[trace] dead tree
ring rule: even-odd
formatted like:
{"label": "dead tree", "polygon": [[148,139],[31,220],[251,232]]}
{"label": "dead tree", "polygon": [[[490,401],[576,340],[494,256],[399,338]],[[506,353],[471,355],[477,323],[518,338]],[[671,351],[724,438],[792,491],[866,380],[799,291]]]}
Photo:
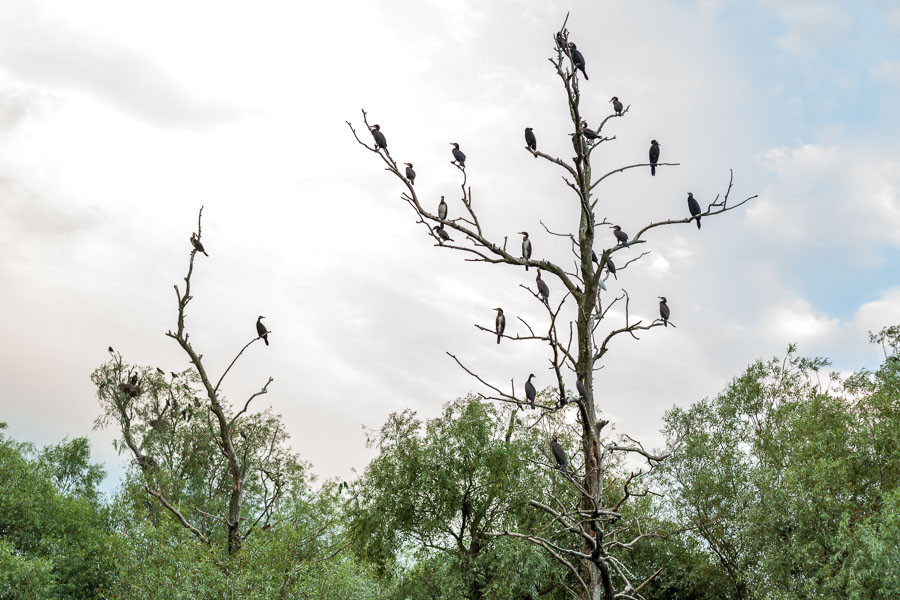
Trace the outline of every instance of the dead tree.
{"label": "dead tree", "polygon": [[[569,570],[578,588],[577,594],[586,599],[640,598],[641,591],[658,572],[636,576],[615,554],[633,547],[639,540],[664,534],[642,531],[640,520],[627,526],[620,523],[622,506],[632,498],[649,493],[642,481],[664,459],[629,438],[613,441],[600,434],[604,425],[594,388],[594,376],[615,338],[625,335],[638,340],[637,333],[664,325],[662,318],[647,322],[630,316],[630,298],[626,290],[605,304],[599,300],[614,256],[645,244],[657,228],[691,223],[696,215],[650,222],[634,234],[628,243],[607,247],[596,255],[597,269],[592,262],[596,228],[612,226],[607,217],[598,220],[596,190],[604,180],[627,170],[652,167],[649,162],[621,166],[595,177],[590,159],[594,149],[617,138],[605,135],[604,129],[613,119],[627,117],[629,106],[604,118],[595,131],[587,131],[581,109],[582,93],[565,22],[553,39],[555,55],[549,59],[565,90],[570,117],[574,128],[573,144],[576,156],[569,161],[526,146],[526,150],[562,170],[564,181],[581,207],[577,233],[555,233],[542,224],[547,233],[569,241],[576,262],[572,270],[544,259],[523,257],[506,249],[506,244],[487,239],[474,206],[464,166],[454,163],[461,176],[463,216],[447,219],[426,209],[413,186],[383,144],[370,144],[368,132],[362,139],[351,123],[347,123],[358,143],[377,156],[406,189],[400,196],[414,210],[417,220],[440,247],[465,253],[468,261],[537,267],[563,285],[566,295],[555,304],[545,303],[549,325],[539,331],[519,317],[524,333],[499,335],[509,340],[546,342],[550,350],[549,363],[555,375],[559,404],[537,404],[538,411],[556,411],[575,406],[581,446],[567,474],[559,473],[572,486],[574,501],[530,502],[535,508],[546,513],[570,538],[566,546],[527,532],[502,531],[493,535],[516,537],[541,546]],[[524,406],[511,382],[509,392],[483,378],[448,353],[466,371],[490,390],[481,397]],[[729,205],[733,174],[726,191],[698,215],[706,219],[738,208],[756,196]],[[608,471],[623,455],[638,458],[646,464],[623,477],[613,478]],[[565,380],[573,375],[583,377],[585,396],[567,393]],[[606,326],[610,309],[617,304],[624,309],[624,322]],[[644,252],[633,258],[619,261],[618,274],[649,253]],[[523,284],[524,289],[538,299],[543,295]],[[494,328],[475,325],[492,336],[496,335]],[[657,163],[656,167],[675,167],[679,163]],[[371,132],[366,111],[362,111],[363,122]]]}
{"label": "dead tree", "polygon": [[[268,412],[248,414],[251,402],[268,391],[272,378],[237,407],[232,407],[222,396],[222,382],[245,351],[262,338],[258,335],[244,345],[217,379],[211,376],[200,353],[193,346],[185,324],[188,306],[192,299],[192,277],[198,252],[202,253],[202,207],[199,212],[197,230],[190,239],[192,247],[183,290],[176,284],[177,326],[165,334],[176,341],[189,359],[192,369],[180,374],[173,373],[170,382],[161,369],[144,368],[140,376],[124,366],[121,354],[111,351],[113,360],[93,373],[104,412],[97,420],[96,427],[104,426],[109,420],[117,420],[122,436],[119,447],[128,449],[144,476],[144,490],[182,525],[204,543],[213,545],[211,534],[215,526],[225,526],[228,554],[236,554],[247,537],[258,528],[268,526],[276,505],[285,491],[287,476],[296,458],[284,446],[287,435],[280,418]],[[215,498],[215,507],[183,506],[180,497],[171,498],[161,482],[182,479],[197,468],[205,470],[199,479],[210,480],[208,495]],[[248,485],[252,488],[253,512],[247,516],[244,509]],[[224,477],[213,463],[224,459],[228,475]],[[200,455],[205,464],[200,467],[189,465],[191,457]],[[128,377],[124,383],[118,383],[126,372]],[[167,469],[166,477],[157,470]],[[220,497],[226,506],[217,505]]]}

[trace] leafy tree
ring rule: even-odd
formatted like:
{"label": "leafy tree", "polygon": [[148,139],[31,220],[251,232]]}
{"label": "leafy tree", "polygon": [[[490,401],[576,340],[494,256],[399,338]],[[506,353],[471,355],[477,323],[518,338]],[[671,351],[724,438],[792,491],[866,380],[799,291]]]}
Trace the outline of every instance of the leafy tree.
{"label": "leafy tree", "polygon": [[[890,598],[896,593],[896,569],[898,530],[895,510],[900,481],[900,365],[888,359],[877,372],[860,371],[848,377],[831,376],[823,383],[821,373],[828,364],[826,360],[800,358],[792,345],[783,360],[758,361],[716,398],[700,402],[687,409],[673,409],[666,415],[667,433],[681,444],[666,466],[665,481],[677,519],[696,525],[696,534],[728,579],[727,598]],[[889,340],[890,328],[881,332]]]}
{"label": "leafy tree", "polygon": [[102,480],[103,472],[99,465],[89,464],[89,443],[81,437],[52,446],[38,452],[31,444],[17,443],[3,434],[4,424],[0,424],[0,598],[36,598],[81,599],[102,597],[114,577],[118,541],[109,529],[107,512],[100,502],[96,486]]}
{"label": "leafy tree", "polygon": [[565,572],[541,551],[516,539],[497,538],[495,532],[524,527],[547,530],[546,535],[554,537],[547,523],[532,522],[539,517],[527,507],[535,490],[554,484],[547,476],[546,458],[539,451],[541,436],[538,429],[523,428],[515,410],[501,410],[473,396],[451,403],[440,417],[423,422],[410,410],[391,415],[386,424],[368,442],[380,450],[354,488],[349,513],[352,517],[351,535],[356,552],[379,566],[383,573],[397,567],[396,558],[414,565],[401,573],[397,598],[489,598],[560,597],[564,590]]}

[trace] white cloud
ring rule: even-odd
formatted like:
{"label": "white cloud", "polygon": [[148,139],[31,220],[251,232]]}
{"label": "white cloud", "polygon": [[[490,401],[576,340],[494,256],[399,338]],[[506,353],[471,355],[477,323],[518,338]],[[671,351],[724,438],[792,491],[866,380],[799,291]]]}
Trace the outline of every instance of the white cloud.
{"label": "white cloud", "polygon": [[808,58],[816,55],[820,47],[832,44],[844,38],[850,31],[854,24],[850,13],[833,1],[787,0],[773,3],[779,14],[788,26],[787,32],[775,40],[778,45],[792,54],[802,58]]}
{"label": "white cloud", "polygon": [[835,332],[839,324],[839,320],[822,313],[817,313],[805,299],[795,299],[794,300],[769,307],[762,312],[760,327],[766,336],[783,344],[794,342],[807,343],[818,341]]}

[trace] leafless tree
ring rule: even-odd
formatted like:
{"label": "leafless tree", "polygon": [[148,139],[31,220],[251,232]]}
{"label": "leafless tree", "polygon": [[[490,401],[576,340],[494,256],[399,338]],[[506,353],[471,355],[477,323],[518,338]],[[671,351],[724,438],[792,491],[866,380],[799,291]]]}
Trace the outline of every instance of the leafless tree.
{"label": "leafless tree", "polygon": [[[600,298],[613,256],[648,242],[651,233],[661,227],[692,223],[693,217],[649,222],[626,243],[608,247],[597,253],[597,269],[592,262],[596,228],[613,225],[607,218],[597,219],[595,191],[603,181],[626,170],[651,167],[650,163],[627,164],[596,176],[592,172],[591,154],[599,145],[616,140],[616,135],[605,136],[604,128],[614,119],[627,117],[629,106],[604,118],[597,129],[586,136],[581,106],[582,96],[570,46],[566,21],[553,39],[555,55],[549,59],[564,88],[574,133],[575,158],[570,161],[525,147],[527,151],[562,169],[563,179],[582,209],[576,233],[555,233],[542,224],[547,233],[568,240],[576,260],[572,271],[545,259],[522,258],[486,236],[474,206],[465,168],[454,162],[461,178],[463,216],[445,220],[428,210],[387,149],[369,142],[368,132],[361,138],[352,124],[347,122],[357,142],[382,160],[386,169],[406,187],[401,196],[438,246],[464,253],[468,261],[535,267],[554,276],[566,291],[557,304],[546,304],[548,328],[538,330],[519,317],[528,334],[503,333],[501,337],[517,341],[537,341],[549,345],[549,364],[555,375],[558,404],[537,404],[537,409],[544,412],[576,407],[581,446],[567,474],[560,473],[574,490],[574,503],[555,498],[550,503],[533,499],[531,505],[547,514],[570,538],[566,546],[527,532],[501,531],[493,535],[519,538],[542,547],[569,570],[583,599],[641,598],[641,591],[659,571],[639,576],[618,557],[643,539],[674,533],[645,531],[639,517],[624,525],[622,506],[632,498],[650,493],[644,480],[666,456],[649,451],[632,438],[612,440],[601,433],[606,421],[601,419],[594,392],[594,372],[600,368],[613,340],[621,335],[639,339],[637,334],[663,325],[661,318],[649,322],[632,318],[627,290],[604,304]],[[512,381],[508,392],[488,381],[450,354],[454,361],[490,390],[481,397],[524,406],[525,399],[517,395]],[[757,196],[729,204],[733,175],[724,194],[709,204],[700,216],[705,219],[736,209]],[[622,464],[622,455],[634,457],[644,464],[622,478],[609,476],[610,464]],[[573,374],[582,376],[587,398],[566,392],[565,380]],[[620,305],[624,321],[607,326],[611,307]],[[648,254],[644,252],[632,259],[620,261],[619,273]],[[367,129],[371,129],[365,109],[361,116]],[[674,167],[679,163],[658,163],[656,167]],[[494,328],[475,325],[494,336]],[[521,286],[539,300],[537,291]]]}

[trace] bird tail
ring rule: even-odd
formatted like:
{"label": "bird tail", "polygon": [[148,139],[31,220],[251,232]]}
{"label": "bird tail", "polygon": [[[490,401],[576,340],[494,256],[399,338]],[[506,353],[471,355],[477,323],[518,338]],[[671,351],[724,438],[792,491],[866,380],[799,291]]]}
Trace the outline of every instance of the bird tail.
{"label": "bird tail", "polygon": [[668,325],[668,320],[666,320],[668,319],[664,320],[664,326],[667,327]]}
{"label": "bird tail", "polygon": [[264,341],[267,346],[269,345],[268,339],[266,334],[266,336],[263,336]]}
{"label": "bird tail", "polygon": [[696,223],[698,230],[701,228],[701,218],[698,216],[696,219]]}
{"label": "bird tail", "polygon": [[532,398],[530,405],[531,403],[531,409],[535,409],[535,402]]}
{"label": "bird tail", "polygon": [[655,176],[656,170],[656,165],[651,165],[651,175],[654,176]]}
{"label": "bird tail", "polygon": [[497,344],[500,344],[501,338],[501,334],[498,334],[497,337]]}

